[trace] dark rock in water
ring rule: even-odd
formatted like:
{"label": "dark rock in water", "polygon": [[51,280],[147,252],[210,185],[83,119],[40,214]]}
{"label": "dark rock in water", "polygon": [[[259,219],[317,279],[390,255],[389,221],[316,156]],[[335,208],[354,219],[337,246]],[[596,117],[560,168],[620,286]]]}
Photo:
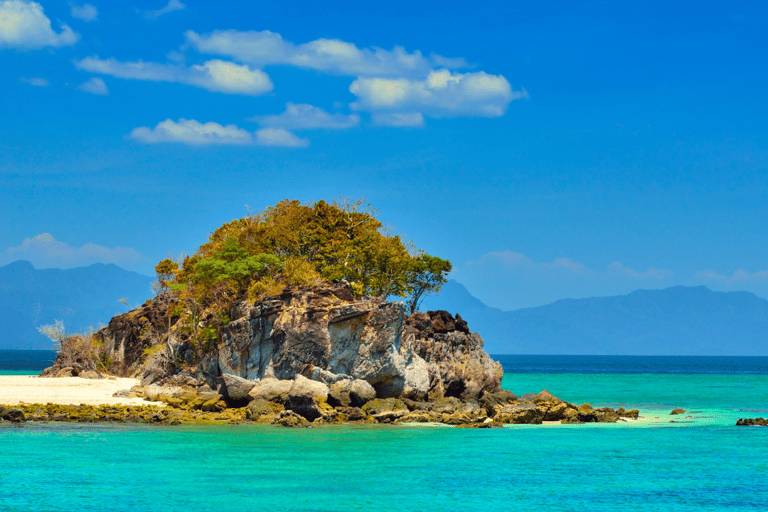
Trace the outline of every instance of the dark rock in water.
{"label": "dark rock in water", "polygon": [[502,407],[498,412],[494,419],[498,422],[512,424],[541,424],[544,420],[546,411],[542,408],[533,404],[515,404]]}
{"label": "dark rock in water", "polygon": [[21,409],[15,408],[8,409],[0,408],[0,418],[3,420],[17,423],[27,421],[24,413]]}
{"label": "dark rock in water", "polygon": [[768,420],[761,417],[757,418],[749,418],[743,419],[741,418],[737,420],[736,426],[768,426]]}
{"label": "dark rock in water", "polygon": [[248,401],[248,394],[256,384],[256,382],[226,373],[222,375],[226,394],[229,399],[235,402],[241,402]]}
{"label": "dark rock in water", "polygon": [[366,414],[371,415],[382,414],[380,413],[395,411],[401,411],[408,412],[408,408],[404,402],[398,399],[390,398],[381,399],[377,398],[365,404],[362,409]]}
{"label": "dark rock in water", "polygon": [[279,417],[275,420],[274,424],[279,426],[296,428],[297,427],[310,427],[310,422],[302,416],[298,414],[293,411],[285,410],[280,413]]}
{"label": "dark rock in water", "polygon": [[676,408],[670,412],[670,415],[674,415],[685,414],[687,411],[685,409],[681,408]]}

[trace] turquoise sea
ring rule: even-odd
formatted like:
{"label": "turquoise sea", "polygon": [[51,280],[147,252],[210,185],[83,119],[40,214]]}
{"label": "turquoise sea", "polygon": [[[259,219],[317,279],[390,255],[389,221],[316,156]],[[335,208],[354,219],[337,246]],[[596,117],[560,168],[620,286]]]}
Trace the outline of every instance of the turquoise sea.
{"label": "turquoise sea", "polygon": [[[501,356],[506,372],[502,386],[518,394],[545,389],[571,402],[639,408],[646,421],[634,424],[517,426],[493,430],[428,427],[334,427],[293,430],[264,427],[183,428],[116,425],[46,424],[0,425],[0,511],[179,511],[212,509],[224,511],[349,511],[392,510],[418,511],[509,510],[673,510],[677,511],[764,510],[768,501],[768,428],[733,426],[739,417],[768,417],[768,358],[676,358]],[[673,417],[668,414],[676,406],[691,413]],[[0,362],[0,373],[10,374],[12,369]]]}

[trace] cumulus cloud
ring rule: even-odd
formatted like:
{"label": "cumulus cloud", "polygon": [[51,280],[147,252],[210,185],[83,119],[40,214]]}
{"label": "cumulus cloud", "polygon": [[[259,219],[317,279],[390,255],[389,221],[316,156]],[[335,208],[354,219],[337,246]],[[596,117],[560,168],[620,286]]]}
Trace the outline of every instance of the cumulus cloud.
{"label": "cumulus cloud", "polygon": [[246,145],[254,143],[254,139],[251,133],[234,125],[223,126],[214,122],[201,123],[195,120],[180,119],[177,123],[169,118],[159,123],[154,129],[143,127],[136,128],[130,133],[129,137],[140,142],[149,143],[160,143],[175,142],[193,145]]}
{"label": "cumulus cloud", "polygon": [[65,243],[57,240],[50,233],[43,233],[31,238],[27,238],[18,246],[6,249],[6,257],[8,261],[25,260],[31,261],[36,268],[48,268],[53,267],[68,268],[96,263],[113,263],[119,265],[128,265],[142,259],[141,255],[132,248],[116,247],[112,249],[91,243],[86,244],[78,248],[72,247]]}
{"label": "cumulus cloud", "polygon": [[350,105],[354,110],[374,112],[387,112],[405,114],[421,113],[435,118],[463,116],[497,117],[504,114],[509,103],[514,100],[527,97],[526,91],[513,91],[508,81],[501,75],[491,75],[484,72],[462,73],[452,72],[446,69],[430,71],[425,80],[413,80],[405,78],[357,78],[348,89],[359,99]]}
{"label": "cumulus cloud", "polygon": [[72,17],[88,22],[92,22],[98,20],[98,13],[97,8],[92,5],[86,3],[81,6],[70,2],[70,13]]}
{"label": "cumulus cloud", "polygon": [[460,68],[469,66],[463,59],[450,59],[436,55],[424,56],[420,51],[408,52],[403,47],[394,47],[391,51],[378,48],[358,48],[355,44],[336,39],[319,39],[298,45],[283,39],[281,35],[267,30],[258,31],[217,30],[207,34],[199,34],[191,30],[185,33],[187,44],[201,53],[228,56],[240,62],[252,64],[258,67],[280,64],[350,76],[405,76],[422,77],[435,67]]}
{"label": "cumulus cloud", "polygon": [[29,78],[23,77],[19,80],[21,81],[35,87],[45,87],[49,86],[48,80],[41,78]]}
{"label": "cumulus cloud", "polygon": [[11,48],[24,50],[48,47],[60,47],[74,44],[79,40],[80,36],[74,32],[65,24],[61,24],[61,32],[56,33],[52,28],[50,19],[45,15],[41,5],[33,1],[5,0],[0,3],[0,48]]}
{"label": "cumulus cloud", "polygon": [[164,7],[160,9],[156,10],[152,10],[142,11],[146,19],[153,20],[159,18],[159,17],[169,13],[186,9],[186,6],[178,0],[169,0],[168,4]]}
{"label": "cumulus cloud", "polygon": [[97,77],[94,77],[86,82],[77,86],[77,89],[93,94],[100,95],[108,95],[108,90],[106,85],[102,79]]}
{"label": "cumulus cloud", "polygon": [[172,82],[196,86],[214,92],[220,92],[230,94],[259,95],[273,90],[273,85],[268,75],[260,70],[220,60],[210,60],[202,64],[189,67],[178,64],[163,64],[151,62],[122,62],[112,58],[104,59],[94,56],[75,61],[75,66],[79,69],[89,72],[103,74],[123,79],[151,81]]}
{"label": "cumulus cloud", "polygon": [[255,132],[257,145],[264,146],[287,147],[305,147],[309,145],[309,141],[305,139],[302,139],[289,131],[281,128],[263,128]]}
{"label": "cumulus cloud", "polygon": [[298,137],[286,129],[280,128],[264,128],[252,133],[233,124],[224,126],[214,122],[201,123],[195,120],[181,119],[177,122],[170,119],[158,123],[155,128],[139,127],[132,130],[128,137],[137,141],[150,144],[161,143],[181,143],[194,146],[213,145],[249,145],[287,147],[305,147],[309,145],[309,141]]}
{"label": "cumulus cloud", "polygon": [[282,113],[278,115],[268,115],[256,116],[248,120],[257,122],[265,127],[291,129],[339,129],[350,128],[358,125],[360,121],[360,117],[355,114],[347,115],[339,113],[333,114],[329,113],[322,109],[308,104],[295,104],[290,102],[286,104],[286,110]]}

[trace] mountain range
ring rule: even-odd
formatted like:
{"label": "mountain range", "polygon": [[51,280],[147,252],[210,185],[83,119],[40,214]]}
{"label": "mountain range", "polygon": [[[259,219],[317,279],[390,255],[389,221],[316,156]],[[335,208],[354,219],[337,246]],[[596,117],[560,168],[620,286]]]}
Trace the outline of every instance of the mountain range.
{"label": "mountain range", "polygon": [[444,309],[459,314],[484,338],[486,351],[492,354],[631,355],[718,355],[768,356],[768,301],[749,292],[715,292],[704,286],[689,287],[679,286],[658,290],[637,290],[626,295],[578,299],[563,299],[547,305],[510,311],[505,311],[487,306],[468,292],[464,286],[455,281],[448,281],[437,295],[426,297],[420,310]]}
{"label": "mountain range", "polygon": [[153,296],[151,288],[153,278],[125,270],[113,264],[98,264],[72,269],[35,269],[30,262],[19,260],[0,268],[0,349],[49,350],[53,343],[37,331],[37,327],[61,320],[67,332],[79,332],[108,322],[112,316],[127,311],[129,307],[119,301],[126,298],[131,309]]}
{"label": "mountain range", "polygon": [[[637,290],[626,295],[578,299],[563,299],[544,306],[507,311],[491,307],[470,294],[462,284],[451,280],[437,294],[424,298],[421,310],[444,310],[461,315],[484,339],[486,351],[491,354],[628,355],[721,355],[768,356],[768,301],[749,292],[715,292],[703,286],[691,287],[678,286],[660,290]],[[142,303],[153,295],[151,288],[152,278],[109,264],[98,264],[72,269],[36,269],[28,261],[17,261],[0,268],[0,349],[51,349],[51,341],[37,331],[37,327],[62,319],[68,332],[77,332],[106,323],[114,316]],[[126,297],[128,305],[119,302]]]}

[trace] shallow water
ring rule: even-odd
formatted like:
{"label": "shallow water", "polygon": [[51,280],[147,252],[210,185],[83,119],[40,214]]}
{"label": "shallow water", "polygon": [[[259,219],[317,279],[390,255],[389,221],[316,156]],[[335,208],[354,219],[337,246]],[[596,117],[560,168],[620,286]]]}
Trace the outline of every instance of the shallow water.
{"label": "shallow water", "polygon": [[[697,374],[669,372],[581,374],[553,373],[506,373],[502,385],[517,394],[547,390],[571,402],[640,408],[643,415],[659,419],[639,424],[543,426],[519,426],[489,430],[424,427],[333,427],[292,430],[267,427],[232,427],[200,428],[62,424],[0,425],[0,510],[173,511],[208,508],[230,511],[262,509],[280,511],[355,511],[379,509],[433,511],[506,509],[531,511],[559,509],[610,510],[763,510],[768,496],[768,428],[733,426],[738,417],[768,417],[768,374]],[[674,417],[667,415],[673,407],[683,407],[693,413]]]}

